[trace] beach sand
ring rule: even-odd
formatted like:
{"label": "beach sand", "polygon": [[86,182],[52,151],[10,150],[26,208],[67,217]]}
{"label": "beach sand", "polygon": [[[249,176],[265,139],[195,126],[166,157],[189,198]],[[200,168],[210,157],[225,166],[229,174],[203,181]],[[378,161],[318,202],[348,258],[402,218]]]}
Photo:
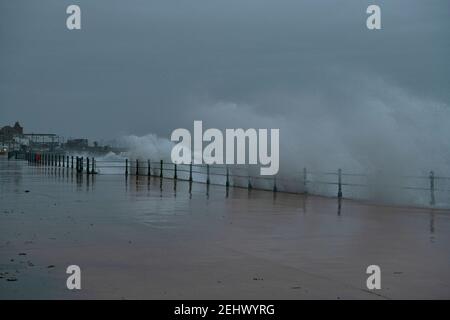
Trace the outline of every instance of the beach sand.
{"label": "beach sand", "polygon": [[[127,179],[122,175],[77,176],[71,169],[30,166],[24,161],[7,160],[0,156],[0,299],[316,299],[450,299],[450,211],[375,205],[360,201],[342,200],[340,207],[337,199],[303,195],[231,188],[227,197],[225,187],[204,185],[194,183],[190,194],[188,182],[177,181],[175,191],[174,180],[142,177]],[[66,286],[66,268],[70,265],[80,265],[82,290],[68,290]],[[370,265],[379,265],[381,269],[381,290],[368,290],[366,286],[366,268]]]}

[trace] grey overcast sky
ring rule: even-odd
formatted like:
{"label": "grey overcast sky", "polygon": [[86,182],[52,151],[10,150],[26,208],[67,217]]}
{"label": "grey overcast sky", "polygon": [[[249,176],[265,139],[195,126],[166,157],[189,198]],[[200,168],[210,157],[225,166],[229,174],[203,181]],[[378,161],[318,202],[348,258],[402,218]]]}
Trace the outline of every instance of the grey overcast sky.
{"label": "grey overcast sky", "polygon": [[[144,135],[152,132],[166,138],[177,127],[191,127],[194,119],[211,121],[205,125],[235,127],[241,124],[256,127],[262,122],[252,123],[252,116],[297,121],[307,115],[311,121],[318,121],[324,114],[317,115],[315,109],[326,110],[329,119],[366,112],[365,100],[376,97],[395,110],[399,101],[390,90],[394,87],[403,95],[423,102],[419,110],[427,110],[426,104],[450,107],[450,1],[446,0],[319,0],[72,0],[0,0],[0,126],[20,120],[27,132],[55,132],[67,137],[81,136],[102,139],[129,134]],[[366,27],[366,9],[369,4],[379,4],[382,11],[382,31],[369,31]],[[71,4],[80,5],[82,12],[82,31],[66,30],[66,7]],[[422,113],[404,111],[407,117],[423,117]]]}

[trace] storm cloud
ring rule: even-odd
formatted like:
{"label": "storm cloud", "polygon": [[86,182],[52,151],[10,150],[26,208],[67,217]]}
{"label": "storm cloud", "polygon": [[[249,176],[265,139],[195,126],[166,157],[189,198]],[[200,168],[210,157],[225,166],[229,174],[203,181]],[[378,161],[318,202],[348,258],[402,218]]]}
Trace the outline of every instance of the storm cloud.
{"label": "storm cloud", "polygon": [[[444,168],[449,166],[450,80],[450,5],[448,1],[382,1],[206,0],[152,0],[38,1],[17,0],[0,2],[0,119],[7,124],[20,119],[28,132],[55,132],[65,136],[108,139],[131,135],[141,136],[155,134],[164,139],[177,127],[191,128],[194,120],[203,120],[206,127],[222,128],[251,127],[280,128],[281,157],[307,165],[340,166],[370,168],[389,163],[401,168],[406,158],[414,164],[411,169],[435,167]],[[66,30],[66,7],[70,4],[80,5],[82,12],[82,31]],[[371,4],[380,4],[382,15],[382,30],[371,31],[366,28],[366,8]]]}

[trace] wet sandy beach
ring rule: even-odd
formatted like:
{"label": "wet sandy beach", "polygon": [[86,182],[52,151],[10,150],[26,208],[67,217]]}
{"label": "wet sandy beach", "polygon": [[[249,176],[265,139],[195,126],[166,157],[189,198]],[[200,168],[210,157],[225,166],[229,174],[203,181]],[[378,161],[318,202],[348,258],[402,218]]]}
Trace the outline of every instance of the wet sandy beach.
{"label": "wet sandy beach", "polygon": [[[24,161],[9,161],[0,156],[0,299],[28,298],[33,299],[57,298],[70,299],[98,298],[130,299],[357,299],[450,298],[450,211],[425,209],[377,206],[362,202],[319,197],[230,188],[228,196],[224,187],[193,184],[190,193],[188,183],[166,179],[125,177],[120,175],[77,176],[71,169],[30,166]],[[73,264],[80,266],[82,273],[82,290],[69,291],[66,287],[66,267]],[[380,265],[382,290],[370,291],[366,289],[366,267],[372,264]]]}

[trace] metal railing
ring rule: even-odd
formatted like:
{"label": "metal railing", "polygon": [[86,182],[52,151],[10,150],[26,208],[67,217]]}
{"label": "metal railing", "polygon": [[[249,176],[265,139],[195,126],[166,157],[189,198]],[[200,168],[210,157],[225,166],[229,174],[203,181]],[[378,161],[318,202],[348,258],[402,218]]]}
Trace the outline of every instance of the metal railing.
{"label": "metal railing", "polygon": [[157,161],[138,159],[111,160],[103,159],[98,161],[94,158],[70,156],[52,153],[48,154],[26,153],[25,158],[28,162],[40,165],[74,169],[77,173],[94,174],[122,174],[126,176],[142,176],[166,178],[185,181],[245,188],[269,190],[275,192],[291,192],[317,194],[326,194],[331,196],[353,198],[349,189],[365,190],[407,190],[427,193],[428,204],[433,207],[436,203],[436,194],[444,194],[450,197],[450,177],[442,176],[436,176],[432,170],[427,175],[389,176],[383,178],[382,174],[373,175],[362,173],[345,172],[340,169],[333,171],[316,171],[303,168],[298,172],[283,175],[279,174],[275,176],[264,176],[253,174],[250,167],[219,165],[195,164],[177,164],[162,160]]}

